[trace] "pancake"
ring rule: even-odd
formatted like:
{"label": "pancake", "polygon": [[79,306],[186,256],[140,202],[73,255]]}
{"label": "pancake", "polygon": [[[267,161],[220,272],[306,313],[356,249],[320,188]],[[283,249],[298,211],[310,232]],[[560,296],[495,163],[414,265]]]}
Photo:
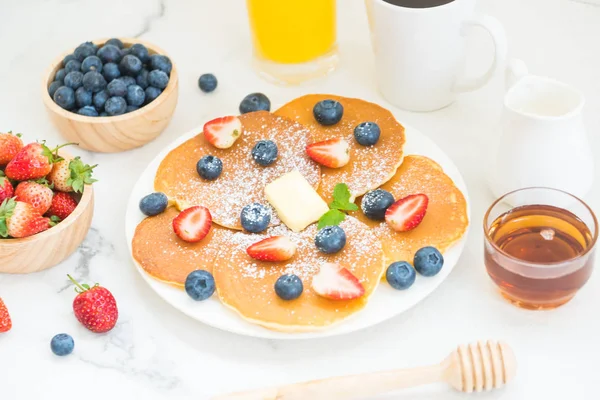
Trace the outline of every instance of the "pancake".
{"label": "pancake", "polygon": [[[434,246],[443,253],[447,249],[462,237],[468,226],[468,217],[465,197],[437,163],[427,157],[412,155],[405,157],[404,161],[392,179],[380,187],[390,192],[396,200],[411,194],[422,193],[426,194],[429,199],[427,211],[423,221],[413,230],[406,232],[395,232],[383,221],[374,221],[366,217],[360,209],[351,213],[355,217],[370,227],[372,232],[380,239],[388,262],[401,261],[407,261],[412,264],[415,252],[424,246]],[[360,206],[361,197],[357,202]]]}
{"label": "pancake", "polygon": [[[329,255],[320,252],[313,243],[317,230],[315,223],[302,232],[294,233],[283,225],[269,229],[266,234],[251,234],[236,232],[225,245],[229,248],[227,252],[223,252],[217,260],[213,271],[219,297],[224,304],[234,310],[245,320],[273,330],[292,332],[319,330],[340,322],[363,308],[380,281],[384,270],[384,257],[380,243],[368,227],[350,216],[340,224],[347,234],[347,243],[344,249],[337,254]],[[362,283],[366,291],[360,299],[341,301],[330,300],[319,296],[311,289],[312,278],[318,271],[321,264],[327,262],[336,262],[350,270]],[[297,244],[297,252],[291,260],[272,263],[258,261],[250,258],[245,251],[249,245],[270,236],[285,235]],[[297,299],[289,301],[282,300],[275,294],[274,287],[275,281],[282,275],[287,273],[297,274],[302,280],[304,288],[302,295]]]}
{"label": "pancake", "polygon": [[[320,167],[305,154],[305,147],[312,141],[309,130],[299,124],[264,111],[245,114],[239,117],[242,122],[244,132],[230,149],[217,149],[205,140],[202,133],[182,144],[170,152],[160,164],[154,182],[155,190],[163,192],[183,206],[203,205],[208,208],[215,223],[231,229],[241,230],[240,213],[243,207],[250,203],[257,202],[269,206],[264,195],[264,186],[287,172],[297,169],[313,187],[318,188],[320,177]],[[257,141],[262,139],[271,139],[278,145],[278,158],[271,166],[263,167],[256,163],[251,156],[251,151]],[[223,163],[223,172],[214,182],[200,178],[196,170],[196,164],[201,157],[209,154],[219,157]],[[271,223],[276,225],[280,223],[273,209]]]}
{"label": "pancake", "polygon": [[[275,114],[289,118],[302,124],[310,130],[315,142],[341,137],[345,138],[350,146],[350,162],[342,168],[332,168],[322,167],[321,183],[318,192],[328,203],[333,200],[332,196],[335,185],[339,183],[346,183],[351,191],[352,199],[380,186],[391,178],[402,162],[405,139],[404,128],[394,117],[391,112],[375,104],[358,99],[322,94],[312,94],[295,99],[281,107]],[[340,122],[332,126],[323,126],[316,121],[313,114],[313,109],[316,103],[325,99],[331,99],[336,100],[344,106],[344,113]],[[353,134],[355,126],[363,122],[376,122],[382,131],[378,143],[373,146],[363,146],[357,143]]]}
{"label": "pancake", "polygon": [[157,279],[176,286],[182,287],[188,274],[194,270],[201,269],[213,272],[213,265],[222,245],[226,242],[233,232],[213,224],[210,232],[202,241],[195,243],[189,243],[179,239],[174,232],[172,226],[172,220],[180,213],[172,206],[163,213],[156,216],[146,218],[137,226],[132,242],[132,253],[134,258],[147,273]]}

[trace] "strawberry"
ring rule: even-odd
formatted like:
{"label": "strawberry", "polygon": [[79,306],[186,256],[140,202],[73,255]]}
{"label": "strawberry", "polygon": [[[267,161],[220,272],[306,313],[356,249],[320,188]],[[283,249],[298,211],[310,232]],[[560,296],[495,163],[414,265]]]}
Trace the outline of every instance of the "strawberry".
{"label": "strawberry", "polygon": [[184,241],[189,242],[200,242],[209,232],[211,227],[212,219],[210,212],[206,207],[200,206],[194,206],[181,211],[178,216],[174,218],[172,223],[175,234]]}
{"label": "strawberry", "polygon": [[73,310],[77,320],[89,330],[95,333],[102,333],[110,331],[115,325],[118,319],[118,311],[116,301],[114,297],[109,290],[96,284],[92,287],[86,284],[80,284],[73,278],[69,275],[66,276],[76,285],[75,291],[78,293],[73,302]]}
{"label": "strawberry", "polygon": [[399,232],[403,232],[411,230],[415,228],[420,224],[424,217],[428,206],[428,197],[424,194],[413,194],[398,200],[387,209],[385,215],[385,220],[392,229]]}
{"label": "strawberry", "polygon": [[75,157],[74,159],[64,159],[55,163],[47,178],[54,186],[54,189],[63,192],[83,192],[84,185],[93,183],[97,181],[91,177],[93,169],[98,165],[90,166],[83,163],[79,157]]}
{"label": "strawberry", "polygon": [[0,297],[0,333],[6,332],[10,330],[12,327],[12,322],[7,308],[2,299]]}
{"label": "strawberry", "polygon": [[5,177],[4,173],[0,169],[0,203],[2,203],[5,199],[13,197],[14,189],[10,181]]}
{"label": "strawberry", "polygon": [[359,280],[347,269],[335,263],[324,263],[317,274],[313,276],[312,285],[312,289],[319,295],[326,298],[334,300],[349,300],[359,298],[364,295],[365,289]]}
{"label": "strawberry", "polygon": [[249,246],[246,251],[249,256],[257,260],[264,261],[283,261],[291,259],[296,251],[296,246],[290,239],[285,236],[273,236],[255,243]]}
{"label": "strawberry", "polygon": [[306,147],[306,152],[311,159],[318,163],[327,167],[334,168],[342,167],[348,163],[350,158],[350,153],[349,144],[343,139],[337,138],[335,139],[331,139],[311,144]]}
{"label": "strawberry", "polygon": [[54,149],[50,149],[43,143],[31,143],[22,148],[7,165],[5,171],[6,176],[11,179],[20,181],[27,180],[33,180],[42,178],[49,174],[52,168],[52,164],[61,160],[57,153],[58,149],[66,145],[59,146]]}
{"label": "strawberry", "polygon": [[30,236],[48,229],[55,224],[48,218],[44,218],[37,212],[33,206],[27,203],[15,200],[14,197],[3,201],[0,207],[0,237],[6,237],[10,236],[16,238],[20,238]]}
{"label": "strawberry", "polygon": [[53,197],[53,192],[48,186],[40,181],[23,181],[18,184],[14,193],[16,200],[27,203],[33,206],[34,210],[41,215],[45,213],[50,208]]}
{"label": "strawberry", "polygon": [[238,117],[232,116],[227,116],[214,119],[206,123],[203,128],[203,131],[205,139],[214,146],[220,149],[230,148],[241,135],[243,130],[241,121]]}
{"label": "strawberry", "polygon": [[21,135],[19,134],[13,135],[11,131],[7,133],[0,133],[0,165],[4,165],[8,164],[23,147],[23,143],[21,139],[20,140]]}
{"label": "strawberry", "polygon": [[51,203],[50,207],[46,213],[46,216],[53,217],[57,217],[60,221],[64,220],[74,211],[78,204],[75,200],[69,193],[61,192],[55,192],[53,197]]}

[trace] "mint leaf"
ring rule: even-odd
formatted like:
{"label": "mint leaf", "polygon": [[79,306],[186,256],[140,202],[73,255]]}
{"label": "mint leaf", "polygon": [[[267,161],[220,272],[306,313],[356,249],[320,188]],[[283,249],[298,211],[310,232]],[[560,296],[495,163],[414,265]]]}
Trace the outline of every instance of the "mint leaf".
{"label": "mint leaf", "polygon": [[335,209],[331,209],[322,216],[319,220],[318,225],[318,230],[326,226],[338,225],[344,220],[346,215],[342,212]]}
{"label": "mint leaf", "polygon": [[354,203],[350,202],[351,194],[348,187],[345,183],[338,183],[334,188],[333,195],[334,199],[329,205],[330,209],[335,209],[339,210],[352,211],[358,210],[358,206]]}

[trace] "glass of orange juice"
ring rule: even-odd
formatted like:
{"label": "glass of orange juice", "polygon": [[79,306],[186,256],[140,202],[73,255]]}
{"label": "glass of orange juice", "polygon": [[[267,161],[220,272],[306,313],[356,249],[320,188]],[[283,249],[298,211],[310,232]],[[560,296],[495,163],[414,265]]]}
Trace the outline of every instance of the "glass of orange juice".
{"label": "glass of orange juice", "polygon": [[247,4],[254,49],[254,60],[255,66],[261,75],[271,81],[282,84],[296,84],[308,79],[324,75],[335,69],[338,62],[336,40],[336,0],[247,0]]}

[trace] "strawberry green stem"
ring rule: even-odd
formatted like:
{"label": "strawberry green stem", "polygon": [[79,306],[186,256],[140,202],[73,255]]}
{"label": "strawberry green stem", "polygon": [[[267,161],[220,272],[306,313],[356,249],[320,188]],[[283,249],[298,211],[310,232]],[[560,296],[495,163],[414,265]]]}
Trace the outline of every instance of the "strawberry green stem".
{"label": "strawberry green stem", "polygon": [[68,274],[67,273],[68,278],[83,292],[84,292],[88,289],[86,289],[80,284],[74,278]]}

